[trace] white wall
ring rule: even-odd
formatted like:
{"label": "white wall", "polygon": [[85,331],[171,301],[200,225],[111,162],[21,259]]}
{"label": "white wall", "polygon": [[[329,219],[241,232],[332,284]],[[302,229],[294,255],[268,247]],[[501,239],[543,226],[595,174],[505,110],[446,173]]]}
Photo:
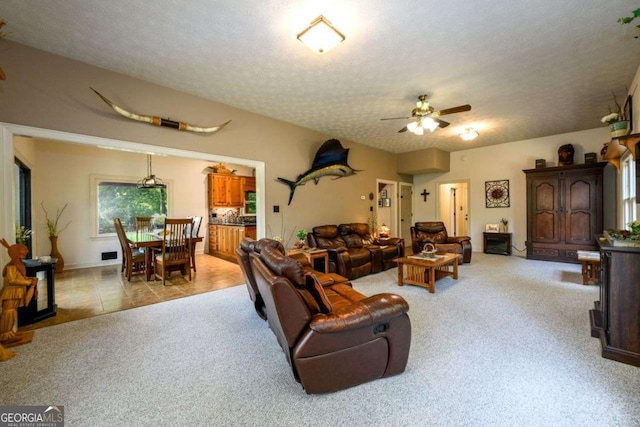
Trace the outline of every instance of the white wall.
{"label": "white wall", "polygon": [[[472,149],[451,153],[450,163],[451,167],[449,173],[414,175],[414,187],[415,221],[440,220],[436,211],[436,183],[466,179],[470,180],[469,234],[472,239],[473,251],[482,252],[482,234],[486,223],[499,223],[501,218],[507,218],[509,222],[509,231],[513,233],[513,243],[516,248],[524,250],[526,237],[526,187],[524,170],[535,168],[535,159],[546,159],[548,166],[556,166],[558,158],[557,151],[561,145],[572,144],[575,150],[574,164],[584,163],[584,153],[596,152],[601,162],[600,152],[604,143],[610,141],[610,134],[608,128],[604,126],[596,129],[515,142],[488,147]],[[486,208],[484,187],[485,181],[504,180],[509,180],[510,207],[500,208]],[[608,165],[606,169],[607,180],[609,191],[605,192],[605,209],[615,209],[615,183],[611,181],[611,174],[615,175],[614,166]],[[424,187],[431,195],[425,203],[419,194]],[[613,226],[614,219],[607,215],[605,225]],[[524,252],[514,251],[514,255],[524,255]]]}

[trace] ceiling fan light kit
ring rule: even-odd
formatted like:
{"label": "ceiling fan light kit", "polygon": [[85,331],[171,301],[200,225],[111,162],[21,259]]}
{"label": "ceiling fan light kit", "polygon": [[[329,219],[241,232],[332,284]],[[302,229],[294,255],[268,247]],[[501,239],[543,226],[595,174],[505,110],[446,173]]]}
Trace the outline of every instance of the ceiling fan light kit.
{"label": "ceiling fan light kit", "polygon": [[[471,106],[467,104],[447,109],[435,111],[427,100],[427,95],[420,95],[416,104],[416,108],[412,110],[411,117],[406,117],[384,118],[380,120],[410,119],[412,121],[397,132],[402,132],[409,131],[417,135],[423,135],[425,129],[433,132],[439,127],[443,128],[449,126],[449,123],[440,119],[440,116],[462,112],[471,110]],[[476,135],[470,139],[477,137],[477,131]]]}
{"label": "ceiling fan light kit", "polygon": [[321,15],[309,24],[311,25],[297,35],[297,39],[312,50],[319,54],[323,54],[332,49],[340,43],[345,40],[345,36],[332,25],[324,16]]}

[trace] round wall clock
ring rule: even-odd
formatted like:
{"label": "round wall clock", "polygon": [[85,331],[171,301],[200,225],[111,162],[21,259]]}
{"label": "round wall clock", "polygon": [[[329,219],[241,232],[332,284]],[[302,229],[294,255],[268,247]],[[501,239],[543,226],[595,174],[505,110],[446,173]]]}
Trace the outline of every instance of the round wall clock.
{"label": "round wall clock", "polygon": [[500,180],[498,181],[485,181],[486,205],[487,208],[504,207],[510,207],[509,192],[509,180]]}

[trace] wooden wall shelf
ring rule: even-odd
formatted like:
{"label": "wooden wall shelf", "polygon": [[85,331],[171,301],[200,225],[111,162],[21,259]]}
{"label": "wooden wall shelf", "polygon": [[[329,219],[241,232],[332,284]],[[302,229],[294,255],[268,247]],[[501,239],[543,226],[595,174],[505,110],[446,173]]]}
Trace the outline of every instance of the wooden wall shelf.
{"label": "wooden wall shelf", "polygon": [[603,157],[603,159],[614,165],[619,172],[620,169],[620,158],[628,151],[630,151],[633,159],[637,161],[636,149],[636,145],[640,140],[640,134],[636,133],[616,138],[613,138],[607,147],[607,151]]}

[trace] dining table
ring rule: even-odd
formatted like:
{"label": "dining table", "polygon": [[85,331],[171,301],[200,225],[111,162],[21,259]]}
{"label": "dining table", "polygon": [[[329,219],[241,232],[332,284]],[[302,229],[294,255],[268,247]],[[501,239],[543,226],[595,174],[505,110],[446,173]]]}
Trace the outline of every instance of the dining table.
{"label": "dining table", "polygon": [[[133,247],[143,249],[145,253],[145,273],[147,282],[151,279],[151,272],[153,248],[162,248],[163,237],[156,233],[130,231],[132,232],[126,232],[126,238]],[[203,242],[203,237],[198,236],[189,238],[192,242]],[[195,266],[195,257],[192,255],[192,261]]]}

